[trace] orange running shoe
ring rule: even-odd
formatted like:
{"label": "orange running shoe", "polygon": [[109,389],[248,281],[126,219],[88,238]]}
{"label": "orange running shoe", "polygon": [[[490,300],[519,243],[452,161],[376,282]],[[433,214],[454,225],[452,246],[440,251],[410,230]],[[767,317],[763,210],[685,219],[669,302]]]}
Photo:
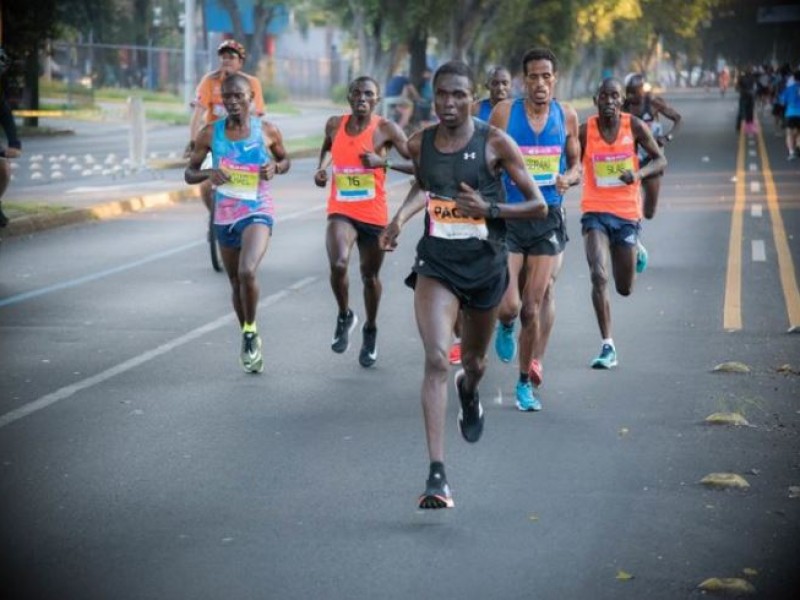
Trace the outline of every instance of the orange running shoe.
{"label": "orange running shoe", "polygon": [[452,365],[461,365],[461,342],[457,341],[452,344],[449,354],[449,363]]}
{"label": "orange running shoe", "polygon": [[541,363],[538,359],[532,359],[528,371],[528,373],[532,383],[537,388],[541,386],[543,381],[543,371]]}

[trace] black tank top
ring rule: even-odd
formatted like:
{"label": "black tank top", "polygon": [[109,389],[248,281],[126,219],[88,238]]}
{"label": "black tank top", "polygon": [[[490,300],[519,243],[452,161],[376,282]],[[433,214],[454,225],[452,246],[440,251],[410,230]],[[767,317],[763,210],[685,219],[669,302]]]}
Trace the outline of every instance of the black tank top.
{"label": "black tank top", "polygon": [[[428,271],[433,271],[459,288],[476,288],[493,280],[507,268],[507,252],[505,242],[505,221],[501,219],[486,219],[487,238],[472,237],[464,239],[445,239],[431,235],[431,219],[426,209],[425,218],[425,231],[417,246],[417,264],[425,264]],[[505,202],[505,196],[500,174],[491,173],[486,163],[486,145],[489,125],[473,117],[475,129],[473,135],[465,147],[453,153],[444,153],[435,148],[434,140],[438,125],[423,131],[419,169],[419,178],[425,191],[442,197],[453,198],[458,194],[460,182],[464,182],[478,191],[487,202]]]}

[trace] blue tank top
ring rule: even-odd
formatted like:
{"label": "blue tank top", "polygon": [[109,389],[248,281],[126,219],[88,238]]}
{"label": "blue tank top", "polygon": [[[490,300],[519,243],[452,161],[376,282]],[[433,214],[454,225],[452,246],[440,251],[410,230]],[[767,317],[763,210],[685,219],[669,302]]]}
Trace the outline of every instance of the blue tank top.
{"label": "blue tank top", "polygon": [[478,112],[476,116],[479,119],[488,123],[490,115],[493,108],[490,99],[487,98],[480,101],[479,104],[479,108]]}
{"label": "blue tank top", "polygon": [[259,174],[260,166],[269,162],[271,158],[263,138],[260,118],[250,117],[250,136],[241,140],[229,140],[225,132],[225,119],[214,122],[211,146],[213,168],[224,170],[231,178],[230,182],[216,188],[215,193],[214,222],[218,224],[230,224],[255,214],[275,215],[269,182],[261,178]]}
{"label": "blue tank top", "polygon": [[[560,104],[553,99],[550,104],[548,118],[542,131],[538,134],[531,128],[526,115],[524,99],[516,99],[512,105],[506,131],[517,143],[523,155],[527,169],[539,187],[548,205],[556,206],[561,204],[563,196],[558,193],[555,186],[556,175],[565,173],[567,168],[566,163],[565,147],[567,135],[564,111]],[[506,190],[507,202],[512,203],[522,202],[524,197],[510,177],[504,171],[503,182]]]}

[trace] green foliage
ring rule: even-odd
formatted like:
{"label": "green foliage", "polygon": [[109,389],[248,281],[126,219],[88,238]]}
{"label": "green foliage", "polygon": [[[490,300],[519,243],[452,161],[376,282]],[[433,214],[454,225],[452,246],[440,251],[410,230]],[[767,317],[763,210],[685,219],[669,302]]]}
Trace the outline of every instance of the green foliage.
{"label": "green foliage", "polygon": [[345,84],[339,84],[334,86],[331,90],[331,100],[337,103],[347,103],[348,86]]}
{"label": "green foliage", "polygon": [[263,96],[264,102],[268,105],[273,104],[287,100],[289,97],[289,93],[284,87],[273,84],[263,87]]}

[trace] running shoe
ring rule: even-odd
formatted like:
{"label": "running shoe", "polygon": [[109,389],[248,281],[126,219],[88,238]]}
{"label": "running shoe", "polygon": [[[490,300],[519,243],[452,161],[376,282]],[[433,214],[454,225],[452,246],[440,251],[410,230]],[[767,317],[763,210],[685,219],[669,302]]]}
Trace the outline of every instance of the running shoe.
{"label": "running shoe", "polygon": [[502,362],[511,362],[516,354],[517,348],[516,340],[514,336],[514,324],[506,325],[498,320],[495,339],[495,349],[498,356]]}
{"label": "running shoe", "polygon": [[454,503],[450,489],[442,473],[436,472],[432,472],[426,482],[426,487],[424,492],[419,498],[418,505],[420,509],[431,509],[454,508]]}
{"label": "running shoe", "polygon": [[516,387],[516,404],[518,409],[523,412],[540,411],[542,407],[540,400],[534,395],[532,385],[530,382],[524,383],[518,380]]}
{"label": "running shoe", "polygon": [[452,365],[461,365],[461,341],[458,342],[454,342],[450,349],[449,356],[449,363]]}
{"label": "running shoe", "polygon": [[343,353],[349,348],[349,336],[356,326],[358,322],[358,318],[352,310],[349,309],[345,317],[337,317],[336,327],[331,346],[332,350],[337,353]]}
{"label": "running shoe", "polygon": [[534,387],[538,388],[542,385],[543,381],[543,368],[540,361],[537,359],[532,359],[529,366],[528,374]]}
{"label": "running shoe", "polygon": [[261,350],[261,340],[257,333],[251,332],[243,334],[242,347],[240,359],[241,364],[244,370],[249,373],[260,373],[264,371],[263,358]]}
{"label": "running shoe", "polygon": [[377,328],[367,329],[366,326],[362,329],[363,341],[359,356],[359,362],[361,366],[367,368],[373,366],[375,363],[378,355],[377,348]]}
{"label": "running shoe", "polygon": [[618,365],[617,354],[613,346],[609,344],[603,344],[600,354],[591,362],[591,367],[595,369],[610,369]]}
{"label": "running shoe", "polygon": [[456,392],[460,402],[460,408],[457,421],[459,430],[463,438],[470,443],[474,443],[478,441],[482,435],[484,424],[484,413],[478,397],[477,389],[471,399],[467,399],[461,392],[461,384],[465,376],[463,368],[454,375],[454,381]]}
{"label": "running shoe", "polygon": [[640,273],[644,272],[648,264],[648,253],[646,249],[641,242],[637,241],[636,267],[636,272]]}

